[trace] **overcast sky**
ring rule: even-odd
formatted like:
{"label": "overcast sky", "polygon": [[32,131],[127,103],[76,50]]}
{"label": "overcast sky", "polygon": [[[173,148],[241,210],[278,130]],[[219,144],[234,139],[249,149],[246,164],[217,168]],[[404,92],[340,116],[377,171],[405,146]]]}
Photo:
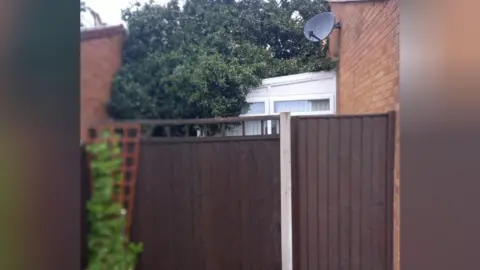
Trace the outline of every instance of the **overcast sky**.
{"label": "overcast sky", "polygon": [[[116,25],[124,23],[121,19],[121,10],[129,6],[130,3],[135,2],[134,0],[85,0],[87,6],[88,6],[97,12],[100,16],[103,22],[109,25]],[[168,0],[155,0],[155,2],[163,4],[168,2]],[[148,2],[148,0],[137,0],[140,2]]]}

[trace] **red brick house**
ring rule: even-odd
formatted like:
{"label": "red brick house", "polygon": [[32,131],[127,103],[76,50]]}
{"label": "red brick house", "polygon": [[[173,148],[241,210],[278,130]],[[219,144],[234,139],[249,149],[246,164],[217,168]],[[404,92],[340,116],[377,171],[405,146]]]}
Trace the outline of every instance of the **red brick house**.
{"label": "red brick house", "polygon": [[88,126],[97,121],[107,120],[108,116],[105,107],[105,103],[110,99],[111,83],[121,64],[121,60],[122,48],[126,32],[122,25],[116,26],[105,26],[85,29],[81,31],[81,139],[83,142],[86,138]]}
{"label": "red brick house", "polygon": [[[345,114],[379,113],[394,110],[399,112],[399,0],[329,0],[331,10],[335,15],[337,20],[341,20],[343,24],[341,30],[335,30],[331,39],[330,48],[334,56],[339,58],[339,66],[337,72],[337,113]],[[395,174],[395,191],[394,214],[395,218],[394,241],[394,270],[400,269],[399,260],[400,256],[399,249],[399,189],[400,185],[399,164],[399,124],[397,112],[397,122]]]}

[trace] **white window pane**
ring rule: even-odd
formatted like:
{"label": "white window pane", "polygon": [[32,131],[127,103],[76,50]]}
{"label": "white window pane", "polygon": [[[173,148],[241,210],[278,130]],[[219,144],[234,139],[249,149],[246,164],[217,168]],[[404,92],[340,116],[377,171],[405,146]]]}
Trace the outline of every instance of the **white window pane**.
{"label": "white window pane", "polygon": [[311,111],[311,107],[308,101],[304,100],[299,100],[297,101],[278,101],[274,102],[274,111],[275,113],[286,112],[306,112]]}
{"label": "white window pane", "polygon": [[328,111],[330,108],[330,99],[322,99],[320,100],[304,100],[282,101],[274,101],[274,113],[287,112],[307,112]]}
{"label": "white window pane", "polygon": [[248,135],[261,135],[262,133],[261,125],[261,121],[249,121],[245,122],[245,134]]}
{"label": "white window pane", "polygon": [[329,111],[330,109],[330,100],[328,99],[322,99],[320,100],[313,100],[311,101],[312,107],[312,111]]}
{"label": "white window pane", "polygon": [[[245,124],[245,135],[262,135],[262,125],[261,121],[246,121]],[[226,131],[226,136],[242,136],[243,134],[242,126],[241,125],[237,125],[237,126],[232,127]],[[266,134],[266,130],[265,128],[266,124],[265,122],[267,121],[264,121],[264,129],[263,134]]]}
{"label": "white window pane", "polygon": [[257,114],[265,114],[266,110],[265,106],[265,102],[254,102],[252,103],[248,103],[246,107],[242,110],[242,114],[248,115]]}
{"label": "white window pane", "polygon": [[279,120],[272,120],[271,123],[271,134],[279,134]]}

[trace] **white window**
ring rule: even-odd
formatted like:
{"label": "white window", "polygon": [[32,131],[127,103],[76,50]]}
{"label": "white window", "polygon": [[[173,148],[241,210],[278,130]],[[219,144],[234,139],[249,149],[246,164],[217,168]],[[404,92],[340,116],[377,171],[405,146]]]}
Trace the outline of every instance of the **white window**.
{"label": "white window", "polygon": [[[247,99],[247,105],[242,111],[241,116],[262,116],[269,115],[269,100],[266,98],[262,98],[258,99]],[[264,121],[263,126],[263,133],[262,130],[262,121],[245,121],[245,135],[255,135],[268,134],[268,129],[267,125],[268,125],[267,121]],[[238,136],[242,135],[242,126],[236,126],[236,127],[228,131],[226,135],[234,136]]]}
{"label": "white window", "polygon": [[330,94],[322,95],[301,95],[295,96],[275,97],[270,99],[272,111],[269,113],[273,115],[278,114],[281,112],[291,112],[292,115],[314,115],[333,114],[335,113],[334,102],[334,95]]}
{"label": "white window", "polygon": [[[260,98],[255,98],[247,99],[247,105],[242,112],[241,116],[277,115],[281,112],[291,112],[292,115],[319,115],[334,114],[335,112],[334,94],[311,94],[309,95],[290,95],[270,97]],[[245,124],[245,135],[262,135],[262,125],[261,121],[247,121]],[[279,134],[278,121],[269,120],[263,122],[263,134]],[[233,129],[228,133],[231,135],[241,135],[242,131],[241,126]]]}
{"label": "white window", "polygon": [[[306,73],[263,79],[261,87],[254,89],[247,95],[247,100],[248,105],[242,111],[241,116],[257,116],[278,115],[282,112],[290,112],[292,116],[303,115],[322,115],[335,114],[336,74],[335,71],[325,72]],[[279,125],[278,121],[269,120],[264,122],[258,121],[247,121],[245,124],[245,135],[279,134]],[[236,126],[228,131],[228,134],[235,135],[242,135],[242,126]]]}
{"label": "white window", "polygon": [[301,113],[314,112],[322,112],[329,111],[330,105],[330,99],[322,99],[318,100],[313,100],[281,101],[274,101],[274,113],[289,112],[297,112]]}
{"label": "white window", "polygon": [[265,101],[247,101],[247,105],[242,111],[241,115],[246,115],[250,116],[259,115],[265,115],[268,113],[267,110],[267,102]]}

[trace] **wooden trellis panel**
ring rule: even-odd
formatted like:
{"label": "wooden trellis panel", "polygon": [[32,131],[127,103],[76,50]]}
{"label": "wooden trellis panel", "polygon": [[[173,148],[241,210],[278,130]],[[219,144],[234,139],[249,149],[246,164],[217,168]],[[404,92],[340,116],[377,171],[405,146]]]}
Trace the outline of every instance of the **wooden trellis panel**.
{"label": "wooden trellis panel", "polygon": [[122,165],[121,170],[122,177],[120,182],[116,183],[121,190],[120,196],[113,199],[122,203],[123,206],[126,211],[126,231],[127,237],[130,233],[132,214],[134,209],[135,193],[135,188],[138,176],[137,177],[141,132],[141,125],[136,123],[110,123],[103,125],[97,126],[89,129],[88,144],[105,140],[100,136],[102,131],[108,130],[112,135],[115,134],[118,136],[112,136],[107,140],[113,143],[118,142],[121,148]]}

